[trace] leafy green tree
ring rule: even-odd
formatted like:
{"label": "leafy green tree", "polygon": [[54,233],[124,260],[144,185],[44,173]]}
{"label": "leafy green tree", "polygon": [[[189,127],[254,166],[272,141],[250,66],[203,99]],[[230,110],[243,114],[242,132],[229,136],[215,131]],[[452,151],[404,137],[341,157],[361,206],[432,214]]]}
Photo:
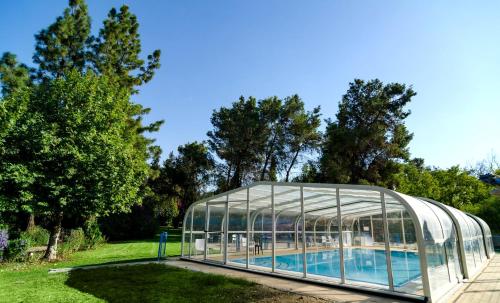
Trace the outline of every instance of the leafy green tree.
{"label": "leafy green tree", "polygon": [[[12,111],[3,111],[5,117],[0,120],[11,120],[9,116],[18,115],[12,130],[2,137],[5,142],[17,142],[14,149],[3,150],[0,156],[2,182],[0,195],[4,203],[8,203],[10,196],[6,190],[18,191],[17,196],[24,197],[18,188],[27,185],[29,195],[28,199],[36,212],[50,218],[50,239],[45,258],[50,260],[56,257],[58,240],[63,219],[68,215],[75,214],[87,217],[121,211],[127,211],[133,205],[141,201],[140,191],[148,173],[147,156],[147,142],[137,129],[132,129],[130,125],[129,107],[134,106],[129,100],[129,92],[121,88],[113,81],[92,74],[82,75],[75,71],[65,77],[46,81],[42,84],[31,88],[24,88],[7,97],[1,104],[22,104],[23,108]],[[26,173],[26,182],[16,182],[20,171]]]}
{"label": "leafy green tree", "polygon": [[411,195],[430,198],[459,209],[466,210],[470,208],[476,208],[489,198],[490,187],[479,180],[468,171],[457,166],[454,166],[448,169],[426,168],[417,166],[413,160],[411,163],[401,165],[401,172],[395,175],[395,182],[397,191]]}
{"label": "leafy green tree", "polygon": [[288,118],[283,110],[283,101],[276,96],[268,98],[258,101],[258,109],[263,132],[258,135],[265,141],[262,145],[261,156],[263,160],[262,166],[260,170],[260,176],[259,180],[276,180],[277,176],[276,175],[279,166],[284,156],[285,140],[285,124]]}
{"label": "leafy green tree", "polygon": [[208,142],[211,150],[224,162],[221,166],[222,173],[218,182],[219,190],[223,191],[241,186],[245,180],[252,179],[261,160],[260,156],[265,146],[267,137],[261,135],[265,133],[266,125],[262,123],[260,112],[255,98],[251,97],[247,100],[242,96],[237,102],[233,103],[231,108],[222,107],[217,111],[213,112],[211,120],[213,126],[213,130],[207,133],[209,138]]}
{"label": "leafy green tree", "polygon": [[441,190],[439,182],[434,177],[431,168],[426,168],[412,161],[411,163],[401,165],[401,171],[393,177],[396,179],[394,180],[395,190],[412,196],[432,198],[440,201],[441,195]]}
{"label": "leafy green tree", "polygon": [[296,166],[302,153],[315,151],[318,148],[322,138],[318,129],[321,123],[320,116],[320,107],[315,107],[312,112],[305,111],[303,102],[298,95],[294,95],[285,99],[284,107],[285,117],[287,117],[286,121],[284,134],[285,138],[285,155],[284,159],[285,167],[285,181],[288,182],[293,168]]}
{"label": "leafy green tree", "polygon": [[[81,72],[92,70],[98,75],[106,76],[131,94],[137,93],[139,86],[151,80],[155,70],[159,68],[160,51],[156,50],[148,57],[148,63],[139,58],[141,51],[141,42],[138,33],[138,25],[137,18],[129,11],[127,6],[122,6],[119,12],[112,8],[97,38],[91,35],[91,25],[87,6],[84,0],[70,0],[69,5],[64,11],[62,15],[56,18],[55,22],[35,35],[36,44],[33,59],[38,66],[30,70],[26,65],[17,63],[13,54],[5,53],[0,62],[0,81],[2,85],[2,94],[5,96],[16,88],[31,85],[30,72],[36,84],[60,77],[66,77],[74,70]],[[142,118],[151,110],[136,103],[130,103],[124,108],[129,116],[127,126],[130,132],[141,134],[158,130],[164,121],[157,121],[147,125],[143,125]],[[145,144],[152,148],[153,140],[140,135],[141,145]],[[21,202],[18,208],[29,212],[31,209]],[[149,192],[146,182],[141,190],[145,196]],[[22,142],[11,142],[11,149],[16,150],[16,146]]]}
{"label": "leafy green tree", "polygon": [[246,100],[243,96],[229,108],[223,107],[213,113],[211,121],[214,129],[208,132],[210,150],[223,162],[218,165],[220,170],[218,184],[218,188],[222,191],[239,187],[245,183],[257,180],[277,180],[280,176],[284,177],[285,181],[289,181],[292,170],[297,164],[302,154],[316,149],[321,139],[321,135],[318,129],[320,125],[320,112],[319,107],[310,112],[304,109],[304,104],[298,95],[293,95],[282,100],[277,97],[266,98],[257,102],[255,98],[251,97]]}
{"label": "leafy green tree", "polygon": [[437,200],[453,207],[461,209],[468,205],[478,205],[490,197],[489,192],[491,188],[473,176],[467,171],[462,169],[458,166],[454,166],[446,170],[433,170],[432,173],[434,179],[438,182],[440,189],[440,194]]}
{"label": "leafy green tree", "polygon": [[[164,162],[158,180],[153,188],[164,198],[164,203],[160,203],[164,208],[168,216],[175,216],[175,224],[177,227],[183,218],[188,207],[194,202],[200,199],[206,192],[215,164],[207,146],[203,143],[193,142],[178,147],[178,155],[170,154],[169,158]],[[178,213],[175,212],[178,206]],[[175,201],[175,205],[171,204]]]}
{"label": "leafy green tree", "polygon": [[378,78],[367,82],[357,79],[350,84],[348,91],[343,97],[335,121],[327,121],[325,138],[320,159],[321,175],[322,181],[337,183],[349,183],[354,184],[365,183],[385,185],[392,175],[399,170],[398,161],[407,161],[409,157],[408,145],[412,138],[404,123],[410,112],[405,110],[406,106],[416,94],[411,87],[407,88],[404,84],[392,83],[384,85]]}
{"label": "leafy green tree", "polygon": [[1,95],[6,96],[10,94],[17,89],[31,84],[31,80],[29,74],[29,68],[25,65],[17,62],[16,56],[13,53],[5,52],[0,59],[0,75]]}

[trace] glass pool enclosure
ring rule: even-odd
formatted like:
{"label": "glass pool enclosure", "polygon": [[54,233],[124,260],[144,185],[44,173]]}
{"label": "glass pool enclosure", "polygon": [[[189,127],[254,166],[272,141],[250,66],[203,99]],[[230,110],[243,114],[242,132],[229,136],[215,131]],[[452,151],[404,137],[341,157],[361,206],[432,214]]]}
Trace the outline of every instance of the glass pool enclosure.
{"label": "glass pool enclosure", "polygon": [[482,219],[429,199],[413,197],[380,187],[356,185],[259,182],[196,202],[189,207],[183,222],[182,258],[197,261],[292,278],[356,289],[370,290],[410,298],[436,301],[463,280],[473,277],[494,254],[491,232],[488,226]]}

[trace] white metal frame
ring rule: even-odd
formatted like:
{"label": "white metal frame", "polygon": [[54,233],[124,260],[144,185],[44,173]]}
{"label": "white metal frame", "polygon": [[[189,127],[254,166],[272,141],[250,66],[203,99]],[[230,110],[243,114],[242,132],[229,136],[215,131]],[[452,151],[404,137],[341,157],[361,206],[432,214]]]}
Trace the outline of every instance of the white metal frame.
{"label": "white metal frame", "polygon": [[[344,265],[344,242],[342,228],[342,203],[340,199],[340,190],[363,190],[379,192],[380,195],[384,229],[384,235],[389,291],[381,289],[374,292],[390,294],[413,298],[415,295],[399,293],[394,292],[390,241],[388,227],[385,196],[390,196],[404,206],[414,224],[420,263],[421,276],[424,296],[430,302],[439,299],[432,296],[430,285],[423,229],[415,211],[402,195],[394,191],[375,186],[335,184],[301,183],[273,182],[257,182],[250,185],[219,194],[193,203],[188,209],[183,224],[183,229],[181,257],[190,260],[191,246],[193,239],[193,229],[194,207],[212,200],[225,197],[225,212],[222,231],[224,239],[223,260],[224,266],[229,266],[228,261],[228,233],[229,195],[246,189],[246,200],[230,202],[241,202],[240,206],[246,205],[247,224],[246,231],[247,240],[246,251],[246,261],[245,268],[237,267],[241,269],[254,271],[249,266],[249,251],[250,237],[254,222],[259,213],[270,208],[264,207],[250,211],[250,188],[260,185],[270,186],[271,190],[270,196],[257,199],[261,200],[271,198],[272,228],[272,266],[270,274],[281,275],[276,269],[275,261],[276,255],[276,217],[286,209],[276,212],[276,206],[285,206],[288,202],[275,205],[275,186],[286,187],[294,187],[294,189],[280,193],[284,194],[300,190],[300,198],[288,203],[290,204],[300,202],[300,214],[295,221],[294,227],[296,246],[298,242],[298,222],[302,220],[302,239],[303,269],[302,278],[307,279],[307,260],[306,256],[307,250],[306,223],[306,214],[304,198],[304,187],[311,188],[318,188],[335,189],[336,206],[332,204],[331,208],[336,208],[339,233],[340,279],[340,285],[349,288],[362,288],[346,284]],[[438,206],[446,212],[453,220],[459,240],[461,261],[465,263],[461,230],[455,217],[444,207],[437,202],[429,199],[420,199]],[[189,251],[187,255],[184,249],[184,243],[186,239],[187,214],[191,214]],[[204,259],[206,262],[207,229],[205,229],[205,254]],[[209,219],[207,214],[205,218],[207,225]],[[371,228],[373,233],[373,222],[371,218]],[[224,201],[216,201],[219,204]]]}

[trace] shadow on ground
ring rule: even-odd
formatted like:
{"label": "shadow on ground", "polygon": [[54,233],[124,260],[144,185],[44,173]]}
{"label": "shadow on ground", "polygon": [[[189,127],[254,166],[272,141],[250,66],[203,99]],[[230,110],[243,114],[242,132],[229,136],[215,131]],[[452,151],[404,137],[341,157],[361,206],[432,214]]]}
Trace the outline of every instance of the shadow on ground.
{"label": "shadow on ground", "polygon": [[248,281],[221,276],[189,271],[160,264],[147,264],[116,267],[112,267],[93,269],[80,269],[70,272],[65,285],[109,302],[219,302],[253,302],[282,296],[283,294]]}

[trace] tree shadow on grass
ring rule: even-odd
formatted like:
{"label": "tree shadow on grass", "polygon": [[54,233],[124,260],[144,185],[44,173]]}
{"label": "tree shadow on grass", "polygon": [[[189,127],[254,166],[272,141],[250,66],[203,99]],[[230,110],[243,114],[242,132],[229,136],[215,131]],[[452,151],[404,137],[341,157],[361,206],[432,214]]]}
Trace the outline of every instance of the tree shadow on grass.
{"label": "tree shadow on grass", "polygon": [[255,301],[265,297],[273,296],[276,294],[248,281],[221,276],[189,271],[159,264],[140,265],[91,269],[82,269],[71,271],[65,285],[109,302],[219,302],[242,302]]}

